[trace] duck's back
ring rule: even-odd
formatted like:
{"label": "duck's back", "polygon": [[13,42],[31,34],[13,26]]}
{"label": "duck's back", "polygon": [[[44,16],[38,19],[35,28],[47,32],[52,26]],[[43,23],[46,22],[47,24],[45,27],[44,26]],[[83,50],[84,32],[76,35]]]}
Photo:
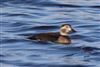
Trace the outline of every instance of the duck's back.
{"label": "duck's back", "polygon": [[58,34],[60,33],[39,33],[41,34],[36,34],[29,37],[28,38],[28,39],[41,41],[56,41],[60,35]]}

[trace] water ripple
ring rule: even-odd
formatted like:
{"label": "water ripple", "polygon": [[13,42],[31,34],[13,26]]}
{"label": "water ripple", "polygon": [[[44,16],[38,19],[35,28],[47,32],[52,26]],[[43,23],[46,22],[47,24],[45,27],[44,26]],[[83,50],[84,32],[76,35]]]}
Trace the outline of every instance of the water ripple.
{"label": "water ripple", "polygon": [[[100,5],[98,1],[98,0],[93,1],[93,0],[47,0],[12,0],[0,0],[1,13],[0,14],[1,18],[0,23],[1,28],[0,35],[0,41],[1,45],[0,46],[1,50],[0,55],[0,64],[5,67],[100,67],[100,30],[100,20],[99,16],[100,12]],[[73,25],[72,26],[76,31],[76,32],[71,34],[70,36],[72,40],[72,43],[67,45],[59,44],[50,42],[46,42],[34,41],[26,39],[28,36],[39,33],[55,32],[59,32],[60,25],[65,23],[69,24]]]}

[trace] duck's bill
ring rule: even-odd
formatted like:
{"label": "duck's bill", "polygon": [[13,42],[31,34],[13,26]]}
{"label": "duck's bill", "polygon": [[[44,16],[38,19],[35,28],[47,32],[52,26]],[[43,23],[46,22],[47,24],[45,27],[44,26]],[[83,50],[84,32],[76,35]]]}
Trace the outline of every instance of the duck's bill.
{"label": "duck's bill", "polygon": [[73,28],[71,32],[76,32]]}

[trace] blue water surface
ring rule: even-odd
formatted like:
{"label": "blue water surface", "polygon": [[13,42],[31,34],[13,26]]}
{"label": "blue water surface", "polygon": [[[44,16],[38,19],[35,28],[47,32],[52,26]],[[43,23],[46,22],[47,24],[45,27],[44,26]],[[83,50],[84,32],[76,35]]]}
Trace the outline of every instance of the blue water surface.
{"label": "blue water surface", "polygon": [[[0,0],[0,43],[1,41],[0,50],[0,63],[1,67],[100,67],[100,0]],[[59,26],[64,23],[71,24],[72,26],[77,32],[71,34],[70,36],[72,40],[72,43],[67,45],[60,44],[49,42],[40,42],[28,40],[25,38],[33,34],[39,33],[54,32],[58,32],[59,30]]]}

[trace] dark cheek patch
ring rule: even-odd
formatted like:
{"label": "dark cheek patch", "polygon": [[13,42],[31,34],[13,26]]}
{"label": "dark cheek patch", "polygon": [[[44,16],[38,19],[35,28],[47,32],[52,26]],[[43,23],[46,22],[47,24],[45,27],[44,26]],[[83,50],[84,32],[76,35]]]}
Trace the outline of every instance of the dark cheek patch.
{"label": "dark cheek patch", "polygon": [[64,33],[66,33],[66,29],[64,29],[60,30]]}

